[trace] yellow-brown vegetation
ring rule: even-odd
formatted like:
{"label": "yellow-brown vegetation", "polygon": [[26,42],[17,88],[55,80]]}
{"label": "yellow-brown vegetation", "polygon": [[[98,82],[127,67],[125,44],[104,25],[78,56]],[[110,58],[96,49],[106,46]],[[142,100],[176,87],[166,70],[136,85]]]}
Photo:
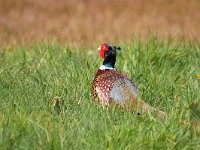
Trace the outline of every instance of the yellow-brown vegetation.
{"label": "yellow-brown vegetation", "polygon": [[179,37],[184,36],[185,39],[200,40],[200,0],[153,0],[149,1],[141,0],[68,0],[47,0],[43,1],[39,0],[15,0],[0,0],[0,39],[2,43],[7,43],[19,41],[35,41],[43,39],[56,38],[64,40],[66,42],[73,42],[77,43],[92,42],[123,41],[129,40],[135,36],[145,38],[157,32],[158,37],[163,37],[174,36]]}

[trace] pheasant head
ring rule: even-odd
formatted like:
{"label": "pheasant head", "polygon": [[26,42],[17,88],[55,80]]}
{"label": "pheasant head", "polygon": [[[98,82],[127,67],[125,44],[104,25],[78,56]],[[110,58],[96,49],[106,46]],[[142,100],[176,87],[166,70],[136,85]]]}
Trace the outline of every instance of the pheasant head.
{"label": "pheasant head", "polygon": [[98,49],[100,53],[100,57],[104,59],[102,66],[99,68],[102,69],[100,68],[105,69],[112,69],[112,68],[114,69],[115,64],[116,60],[117,50],[121,50],[121,48],[120,47],[107,44],[102,44]]}

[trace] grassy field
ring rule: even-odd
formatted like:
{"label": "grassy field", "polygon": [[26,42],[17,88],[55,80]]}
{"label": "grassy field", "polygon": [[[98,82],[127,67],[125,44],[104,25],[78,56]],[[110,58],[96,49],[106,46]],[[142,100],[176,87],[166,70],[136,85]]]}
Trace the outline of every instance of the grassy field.
{"label": "grassy field", "polygon": [[120,43],[123,50],[119,53],[116,66],[119,70],[133,79],[137,87],[142,98],[155,107],[165,111],[169,114],[166,121],[160,120],[150,115],[139,116],[135,114],[131,114],[127,111],[123,112],[113,107],[108,110],[103,110],[102,107],[92,101],[91,92],[91,84],[95,71],[100,66],[101,61],[95,48],[100,45],[89,47],[73,47],[54,41],[40,42],[30,45],[18,45],[14,47],[8,46],[0,50],[0,149],[104,149],[200,149],[200,43],[195,43],[183,42],[176,43],[172,40],[164,41],[159,41],[155,38],[151,38],[145,42],[136,41],[128,43]]}

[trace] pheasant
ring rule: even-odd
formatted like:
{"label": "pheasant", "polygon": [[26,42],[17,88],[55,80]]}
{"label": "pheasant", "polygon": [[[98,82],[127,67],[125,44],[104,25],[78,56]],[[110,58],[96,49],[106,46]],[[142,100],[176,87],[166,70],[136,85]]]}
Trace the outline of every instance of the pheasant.
{"label": "pheasant", "polygon": [[141,99],[140,100],[139,95],[135,85],[128,77],[122,74],[115,69],[115,66],[117,50],[121,50],[121,48],[117,46],[113,46],[108,44],[102,44],[98,49],[100,53],[100,57],[104,59],[103,63],[97,71],[93,80],[92,87],[92,93],[94,100],[103,105],[104,106],[109,106],[113,103],[117,106],[123,109],[128,109],[132,112],[135,112],[139,114],[143,114],[149,111],[150,112],[154,112],[160,117],[164,118],[166,117],[166,113],[162,111],[158,110],[151,106]]}

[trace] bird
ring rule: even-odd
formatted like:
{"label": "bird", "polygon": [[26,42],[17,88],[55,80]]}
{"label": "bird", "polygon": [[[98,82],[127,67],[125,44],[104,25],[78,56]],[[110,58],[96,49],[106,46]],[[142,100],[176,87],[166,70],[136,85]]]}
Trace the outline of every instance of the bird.
{"label": "bird", "polygon": [[120,46],[115,46],[105,43],[98,48],[100,57],[103,59],[103,62],[96,72],[92,83],[92,93],[94,101],[95,101],[103,106],[104,109],[107,105],[108,107],[113,104],[118,107],[122,109],[122,110],[127,109],[131,112],[136,113],[140,115],[144,114],[148,112],[152,113],[152,112],[157,114],[158,116],[162,118],[166,118],[167,114],[164,111],[158,110],[150,105],[140,98],[138,91],[133,81],[125,75],[120,72],[115,68],[115,64],[117,55],[117,51],[121,50]]}

